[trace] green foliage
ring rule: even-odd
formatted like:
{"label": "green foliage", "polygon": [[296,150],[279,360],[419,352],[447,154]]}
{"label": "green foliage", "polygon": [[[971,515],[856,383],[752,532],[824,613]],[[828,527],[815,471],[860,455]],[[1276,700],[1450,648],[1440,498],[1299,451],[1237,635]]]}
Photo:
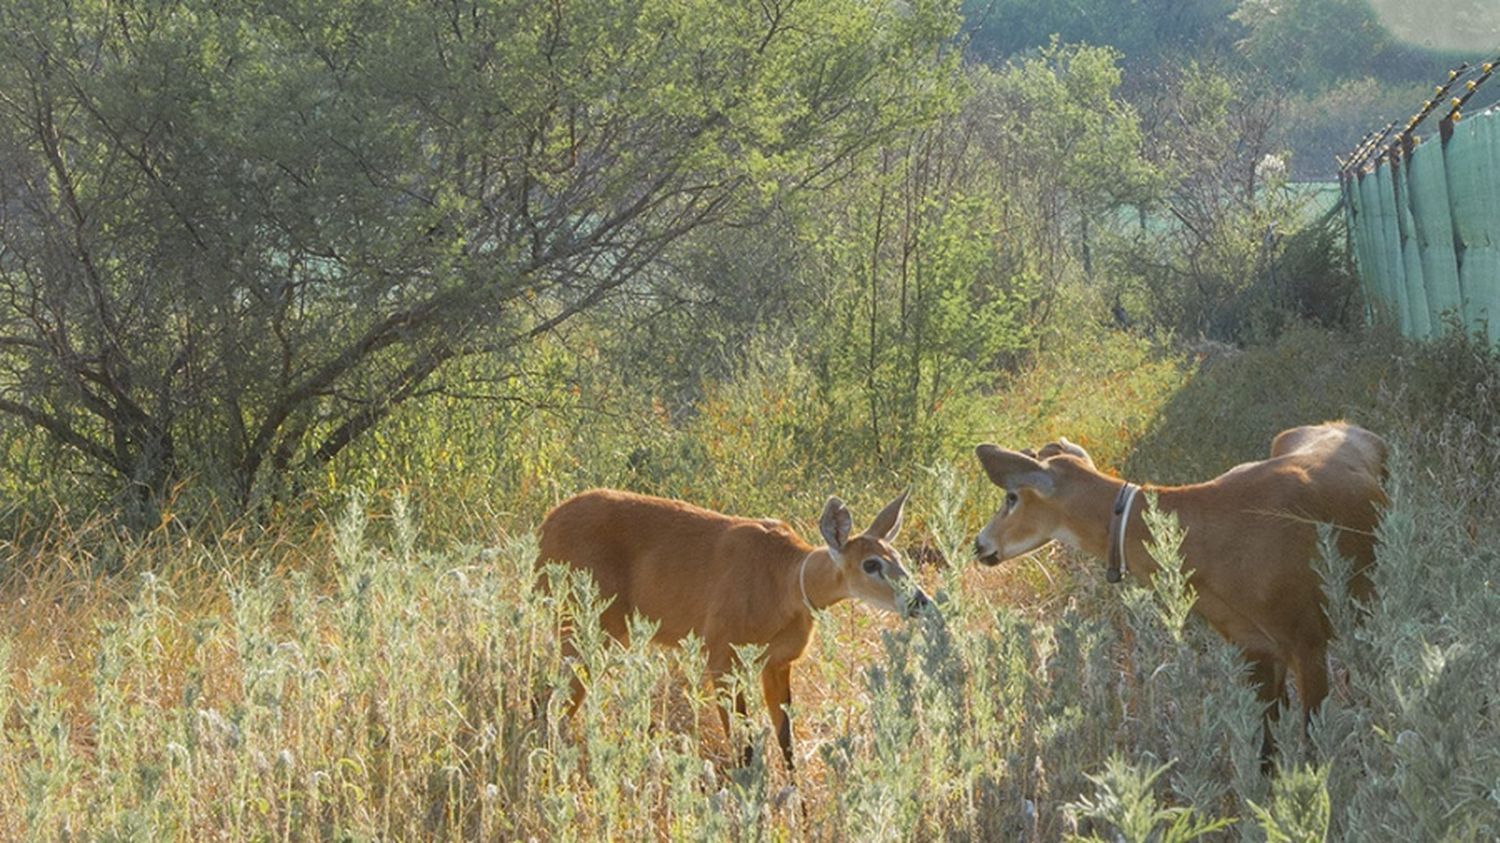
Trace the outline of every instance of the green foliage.
{"label": "green foliage", "polygon": [[927,159],[935,139],[918,138],[906,157],[890,163],[901,168],[897,187],[882,187],[874,202],[851,201],[822,250],[833,290],[816,317],[822,330],[810,353],[820,396],[834,406],[846,405],[828,433],[846,436],[841,447],[869,449],[896,462],[932,460],[949,432],[934,426],[949,416],[938,412],[946,403],[961,402],[985,383],[996,361],[1023,348],[1027,338],[1026,308],[1036,291],[1028,278],[1014,272],[994,237],[1001,209],[979,182],[945,195],[904,194],[899,184],[951,178],[937,169],[962,163]]}
{"label": "green foliage", "polygon": [[1118,98],[1118,55],[1107,49],[1054,45],[1041,56],[995,72],[973,68],[966,78],[972,90],[960,111],[934,128],[910,135],[904,145],[883,150],[874,177],[837,193],[816,239],[817,268],[831,288],[817,319],[822,331],[809,353],[824,397],[837,406],[851,408],[838,427],[864,430],[857,444],[893,460],[932,461],[949,431],[932,426],[949,417],[939,409],[990,383],[994,369],[1013,365],[1032,344],[1035,331],[1051,313],[1081,259],[1087,268],[1089,220],[1154,191],[1156,173],[1142,156],[1138,116]]}
{"label": "green foliage", "polygon": [[1125,475],[1165,483],[1197,482],[1241,461],[1264,458],[1274,434],[1295,425],[1344,417],[1384,432],[1401,412],[1379,412],[1389,402],[1381,396],[1383,381],[1404,382],[1404,376],[1391,376],[1391,344],[1401,342],[1388,334],[1340,334],[1304,327],[1292,330],[1272,344],[1244,349],[1207,349],[1201,354],[1196,374],[1161,407],[1125,463]]}
{"label": "green foliage", "polygon": [[1269,808],[1251,803],[1251,809],[1268,843],[1321,843],[1328,838],[1331,808],[1327,785],[1327,769],[1300,768],[1293,770],[1284,770],[1273,784],[1273,800]]}
{"label": "green foliage", "polygon": [[[1367,0],[1246,0],[1233,17],[1249,29],[1243,46],[1251,60],[1304,91],[1316,92],[1350,76],[1352,69],[1362,67],[1387,46],[1389,36]],[[1330,38],[1329,33],[1338,33],[1337,38]]]}
{"label": "green foliage", "polygon": [[113,479],[137,525],[154,526],[179,483],[235,513],[298,488],[412,397],[468,388],[454,362],[479,356],[508,364],[536,338],[641,283],[677,240],[726,220],[743,223],[767,204],[788,200],[908,127],[923,125],[951,100],[943,42],[958,20],[944,2],[775,4],[725,8],[719,3],[634,0],[565,7],[522,2],[395,5],[354,0],[224,5],[182,0],[138,8],[36,0],[0,10],[0,107],[0,286],[7,290],[0,326],[5,356],[0,411]]}
{"label": "green foliage", "polygon": [[1329,214],[1295,231],[1286,240],[1283,249],[1269,269],[1270,281],[1280,306],[1300,320],[1327,328],[1349,328],[1359,323],[1363,316],[1363,304],[1358,282],[1344,248],[1345,232],[1336,215]]}
{"label": "green foliage", "polygon": [[1157,569],[1151,576],[1151,588],[1155,594],[1162,622],[1168,633],[1181,641],[1197,594],[1189,582],[1189,573],[1183,570],[1180,550],[1185,533],[1178,523],[1174,513],[1164,513],[1157,509],[1154,497],[1148,494],[1143,516],[1152,537],[1146,548]]}
{"label": "green foliage", "polygon": [[1056,187],[1064,200],[1075,204],[1080,212],[1097,212],[1127,205],[1148,204],[1161,187],[1161,175],[1144,157],[1144,139],[1137,110],[1120,96],[1122,53],[1106,48],[1067,44],[1054,40],[1036,56],[1008,64],[992,84],[1005,121],[1005,132],[1017,152],[1049,172],[1036,172],[1028,166],[1032,178],[1056,177]]}
{"label": "green foliage", "polygon": [[[772,510],[786,507],[775,492],[821,484],[857,459],[886,472],[953,459],[959,438],[996,427],[985,393],[1048,342],[1099,326],[1115,301],[1146,327],[1240,339],[1272,336],[1284,323],[1283,298],[1322,314],[1317,275],[1333,261],[1322,233],[1281,245],[1300,204],[1257,169],[1266,127],[1228,77],[1195,65],[1182,76],[1170,119],[1129,104],[1120,51],[1052,42],[1000,69],[959,68],[941,38],[955,20],[946,6],[774,5],[726,14],[711,4],[632,1],[586,10],[478,8],[449,20],[429,9],[387,9],[330,0],[323,6],[198,14],[194,3],[168,4],[141,38],[96,67],[84,62],[79,34],[27,23],[46,3],[7,12],[31,35],[5,54],[20,90],[66,98],[74,180],[94,191],[86,217],[127,216],[104,239],[131,245],[111,268],[106,297],[37,286],[25,224],[11,226],[15,289],[69,298],[65,310],[93,329],[16,319],[8,424],[0,435],[19,521],[61,499],[78,508],[122,507],[138,526],[200,522],[206,512],[273,518],[320,494],[436,481],[468,498],[534,507],[579,480],[673,493],[681,476],[759,476],[760,492],[719,494]],[[132,114],[168,114],[146,145],[171,165],[158,182],[127,155],[95,107],[107,104]],[[108,344],[104,322],[135,319],[104,373],[85,350],[59,361],[22,333],[53,331]],[[74,46],[61,77],[27,75],[31,54],[55,37]],[[1112,421],[1077,418],[1103,441],[1145,424],[1127,402]],[[24,109],[13,111],[11,158],[37,155]],[[8,188],[20,196],[55,175],[40,158]],[[83,16],[103,40],[124,38],[124,24],[92,11]],[[180,74],[141,84],[178,52],[197,56]],[[745,415],[807,394],[784,422]],[[733,424],[749,432],[711,449],[703,432]],[[54,231],[84,259],[98,250],[89,227],[83,240]],[[797,454],[805,467],[792,482],[776,472]],[[1285,276],[1292,292],[1278,299],[1267,290]],[[1166,389],[1165,359],[1147,371]],[[1184,223],[1136,230],[1148,217]],[[123,473],[134,492],[110,499]]]}
{"label": "green foliage", "polygon": [[1295,178],[1326,180],[1332,176],[1338,157],[1348,157],[1367,133],[1382,127],[1394,119],[1404,119],[1414,115],[1433,79],[1442,79],[1446,68],[1436,67],[1422,77],[1399,81],[1384,80],[1374,75],[1363,75],[1332,84],[1324,90],[1292,96],[1287,99],[1285,117],[1276,134],[1281,144],[1294,151],[1290,167]]}
{"label": "green foliage", "polygon": [[[1455,43],[1483,43],[1487,24],[1474,9],[1445,6],[1443,22],[1436,24],[1416,6],[1393,0],[1200,0],[1185,3],[1163,0],[1048,2],[1044,0],[965,0],[963,7],[968,54],[993,65],[1036,54],[1053,41],[1109,46],[1118,52],[1129,75],[1125,86],[1133,103],[1147,114],[1166,110],[1177,95],[1172,78],[1181,66],[1195,62],[1229,75],[1248,98],[1286,103],[1290,113],[1275,133],[1292,155],[1292,170],[1301,179],[1332,179],[1335,155],[1347,155],[1365,133],[1410,114],[1423,91],[1451,67],[1488,58],[1481,46],[1455,52]],[[1466,27],[1458,21],[1465,15],[1479,23]]]}
{"label": "green foliage", "polygon": [[1116,225],[1103,248],[1109,281],[1131,315],[1150,329],[1235,342],[1270,339],[1284,328],[1287,295],[1279,290],[1277,273],[1287,234],[1302,228],[1317,195],[1288,185],[1285,151],[1275,144],[1283,103],[1276,97],[1262,95],[1253,83],[1205,65],[1191,63],[1174,73],[1156,116],[1150,147],[1164,185],[1153,205],[1141,207],[1136,225]]}
{"label": "green foliage", "polygon": [[[1100,775],[1088,777],[1098,788],[1096,795],[1070,804],[1067,808],[1077,815],[1106,823],[1114,828],[1119,839],[1133,843],[1184,843],[1204,837],[1233,824],[1232,818],[1207,819],[1200,817],[1190,808],[1160,806],[1153,790],[1155,783],[1172,765],[1165,764],[1149,772],[1138,771],[1118,756],[1111,756]],[[1069,839],[1083,841],[1104,841],[1111,838],[1092,835],[1084,837],[1074,836]]]}

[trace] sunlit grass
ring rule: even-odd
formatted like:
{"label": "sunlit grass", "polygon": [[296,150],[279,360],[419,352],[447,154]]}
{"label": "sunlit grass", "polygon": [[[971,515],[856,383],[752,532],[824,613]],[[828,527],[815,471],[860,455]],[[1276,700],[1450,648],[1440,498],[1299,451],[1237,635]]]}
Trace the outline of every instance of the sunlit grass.
{"label": "sunlit grass", "polygon": [[[993,570],[966,565],[968,544],[999,498],[955,441],[952,460],[910,470],[914,508],[902,544],[933,546],[951,564],[917,569],[924,588],[938,596],[942,620],[904,621],[849,603],[822,614],[808,656],[792,670],[797,772],[782,769],[753,674],[742,676],[752,706],[731,740],[722,733],[699,648],[615,647],[589,623],[587,582],[538,591],[533,568],[535,517],[561,489],[514,500],[447,500],[436,485],[352,495],[266,529],[240,528],[209,541],[169,523],[147,537],[123,538],[104,521],[53,529],[9,553],[0,647],[0,839],[1042,839],[1373,839],[1389,828],[1415,828],[1425,839],[1487,839],[1500,825],[1500,725],[1489,696],[1500,681],[1494,521],[1480,519],[1496,485],[1481,448],[1493,428],[1445,410],[1444,426],[1393,430],[1392,508],[1376,578],[1381,598],[1365,612],[1335,609],[1337,687],[1305,739],[1294,716],[1277,726],[1282,776],[1261,775],[1259,717],[1238,655],[1182,608],[1181,583],[1106,585],[1099,562],[1051,547]],[[1173,405],[1200,374],[1125,338],[1106,338],[1116,369],[1048,359],[1050,374],[1096,380],[1074,397],[1039,368],[985,400],[1012,444],[1036,444],[1061,432],[1086,443],[1109,466],[1193,406]],[[703,498],[763,506],[811,539],[820,498],[836,490],[870,512],[901,475],[892,471],[836,489],[806,487],[807,469],[770,449],[736,473],[711,474]],[[1297,369],[1278,356],[1269,368],[1220,375],[1221,384],[1265,383]],[[579,661],[562,660],[557,629],[570,613],[581,616]],[[563,717],[569,679],[583,670],[591,691],[576,717]],[[657,452],[685,461],[665,476],[690,490],[691,452],[670,441]],[[1358,354],[1304,337],[1277,355]],[[735,763],[746,739],[761,750],[747,768]],[[1222,399],[1253,408],[1259,393],[1250,388]],[[1247,408],[1245,440],[1266,421]],[[780,470],[788,479],[773,489],[755,488]],[[755,447],[755,433],[737,429],[738,447]]]}

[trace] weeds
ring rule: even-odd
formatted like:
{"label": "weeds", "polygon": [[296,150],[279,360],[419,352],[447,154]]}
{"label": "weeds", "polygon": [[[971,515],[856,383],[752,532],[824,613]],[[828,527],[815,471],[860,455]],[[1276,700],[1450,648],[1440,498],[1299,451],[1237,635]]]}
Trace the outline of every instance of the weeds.
{"label": "weeds", "polygon": [[[1389,424],[1395,449],[1373,601],[1356,607],[1344,595],[1349,564],[1328,551],[1320,563],[1330,598],[1336,688],[1303,735],[1300,717],[1282,717],[1276,728],[1278,773],[1259,772],[1261,714],[1240,656],[1190,614],[1171,521],[1151,516],[1160,574],[1153,583],[1105,586],[1096,567],[1064,553],[989,573],[960,565],[992,493],[963,462],[940,462],[916,480],[917,519],[951,566],[917,573],[937,594],[942,617],[903,622],[847,605],[826,613],[793,690],[798,753],[796,773],[782,769],[755,692],[731,739],[722,734],[700,645],[655,649],[643,624],[619,647],[590,622],[599,605],[590,583],[553,568],[539,589],[528,519],[516,518],[468,542],[417,520],[415,510],[441,509],[403,497],[354,497],[297,547],[296,565],[245,544],[159,539],[114,550],[121,574],[11,583],[11,618],[0,634],[0,839],[885,839],[1154,840],[1489,839],[1500,830],[1500,631],[1496,521],[1483,519],[1498,481],[1471,469],[1488,463],[1486,415],[1479,411],[1432,426]],[[1043,600],[1017,601],[1014,582],[1048,566]],[[574,676],[590,690],[576,716],[565,716]],[[577,656],[565,659],[558,630],[572,623]],[[754,690],[755,673],[748,661],[737,681]],[[757,747],[750,765],[736,763],[746,742]]]}

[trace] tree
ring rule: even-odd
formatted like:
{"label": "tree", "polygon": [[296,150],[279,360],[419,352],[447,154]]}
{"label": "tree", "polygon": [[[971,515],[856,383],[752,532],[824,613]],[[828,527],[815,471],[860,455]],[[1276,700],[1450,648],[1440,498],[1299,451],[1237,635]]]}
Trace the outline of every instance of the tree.
{"label": "tree", "polygon": [[1144,159],[1138,116],[1119,96],[1119,53],[1108,48],[1052,44],[1037,57],[1014,61],[998,72],[977,64],[965,69],[968,94],[961,109],[934,124],[911,131],[881,149],[875,166],[841,186],[820,219],[817,270],[836,284],[817,321],[826,329],[811,357],[825,399],[850,413],[841,430],[863,438],[855,443],[894,463],[936,460],[950,432],[940,426],[969,423],[940,409],[993,384],[998,370],[1013,366],[1030,347],[1065,281],[1088,263],[1089,222],[1106,223],[1121,206],[1147,204],[1161,190],[1161,174]]}
{"label": "tree", "polygon": [[589,310],[641,276],[668,247],[695,230],[744,214],[746,196],[761,201],[800,191],[894,132],[925,121],[943,99],[940,68],[956,15],[942,0],[894,4],[859,2],[725,4],[696,0],[615,0],[578,4],[501,0],[389,3],[384,0],[179,0],[150,4],[25,0],[0,10],[0,409],[127,482],[147,514],[172,485],[195,476],[242,508],[289,477],[324,465],[412,397],[446,389],[460,358],[507,352]]}
{"label": "tree", "polygon": [[1317,92],[1332,87],[1340,81],[1361,76],[1367,68],[1373,68],[1389,45],[1389,36],[1367,0],[1244,0],[1233,17],[1247,27],[1249,33],[1242,47],[1252,63],[1283,84],[1289,84],[1301,91]]}
{"label": "tree", "polygon": [[1312,194],[1287,189],[1286,153],[1274,137],[1286,98],[1277,88],[1192,63],[1181,69],[1149,112],[1157,119],[1149,128],[1149,148],[1166,182],[1155,206],[1143,210],[1139,226],[1122,232],[1110,249],[1111,272],[1122,292],[1133,287],[1148,325],[1186,335],[1241,342],[1273,334],[1282,316],[1271,285],[1285,235],[1298,226]]}

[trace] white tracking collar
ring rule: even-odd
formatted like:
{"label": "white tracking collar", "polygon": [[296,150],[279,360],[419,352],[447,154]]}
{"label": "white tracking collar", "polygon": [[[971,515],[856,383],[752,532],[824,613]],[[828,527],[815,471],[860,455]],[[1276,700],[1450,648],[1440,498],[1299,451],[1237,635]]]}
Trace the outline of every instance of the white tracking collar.
{"label": "white tracking collar", "polygon": [[1121,570],[1125,553],[1125,536],[1132,504],[1136,495],[1140,490],[1139,486],[1127,482],[1121,489],[1112,512],[1110,542],[1107,554],[1106,579],[1112,583],[1119,582],[1122,577]]}
{"label": "white tracking collar", "polygon": [[805,582],[806,567],[808,562],[816,551],[814,551],[804,556],[800,567],[799,576],[799,585],[801,592],[802,601],[810,613],[815,615],[816,611],[809,598],[806,591]]}

